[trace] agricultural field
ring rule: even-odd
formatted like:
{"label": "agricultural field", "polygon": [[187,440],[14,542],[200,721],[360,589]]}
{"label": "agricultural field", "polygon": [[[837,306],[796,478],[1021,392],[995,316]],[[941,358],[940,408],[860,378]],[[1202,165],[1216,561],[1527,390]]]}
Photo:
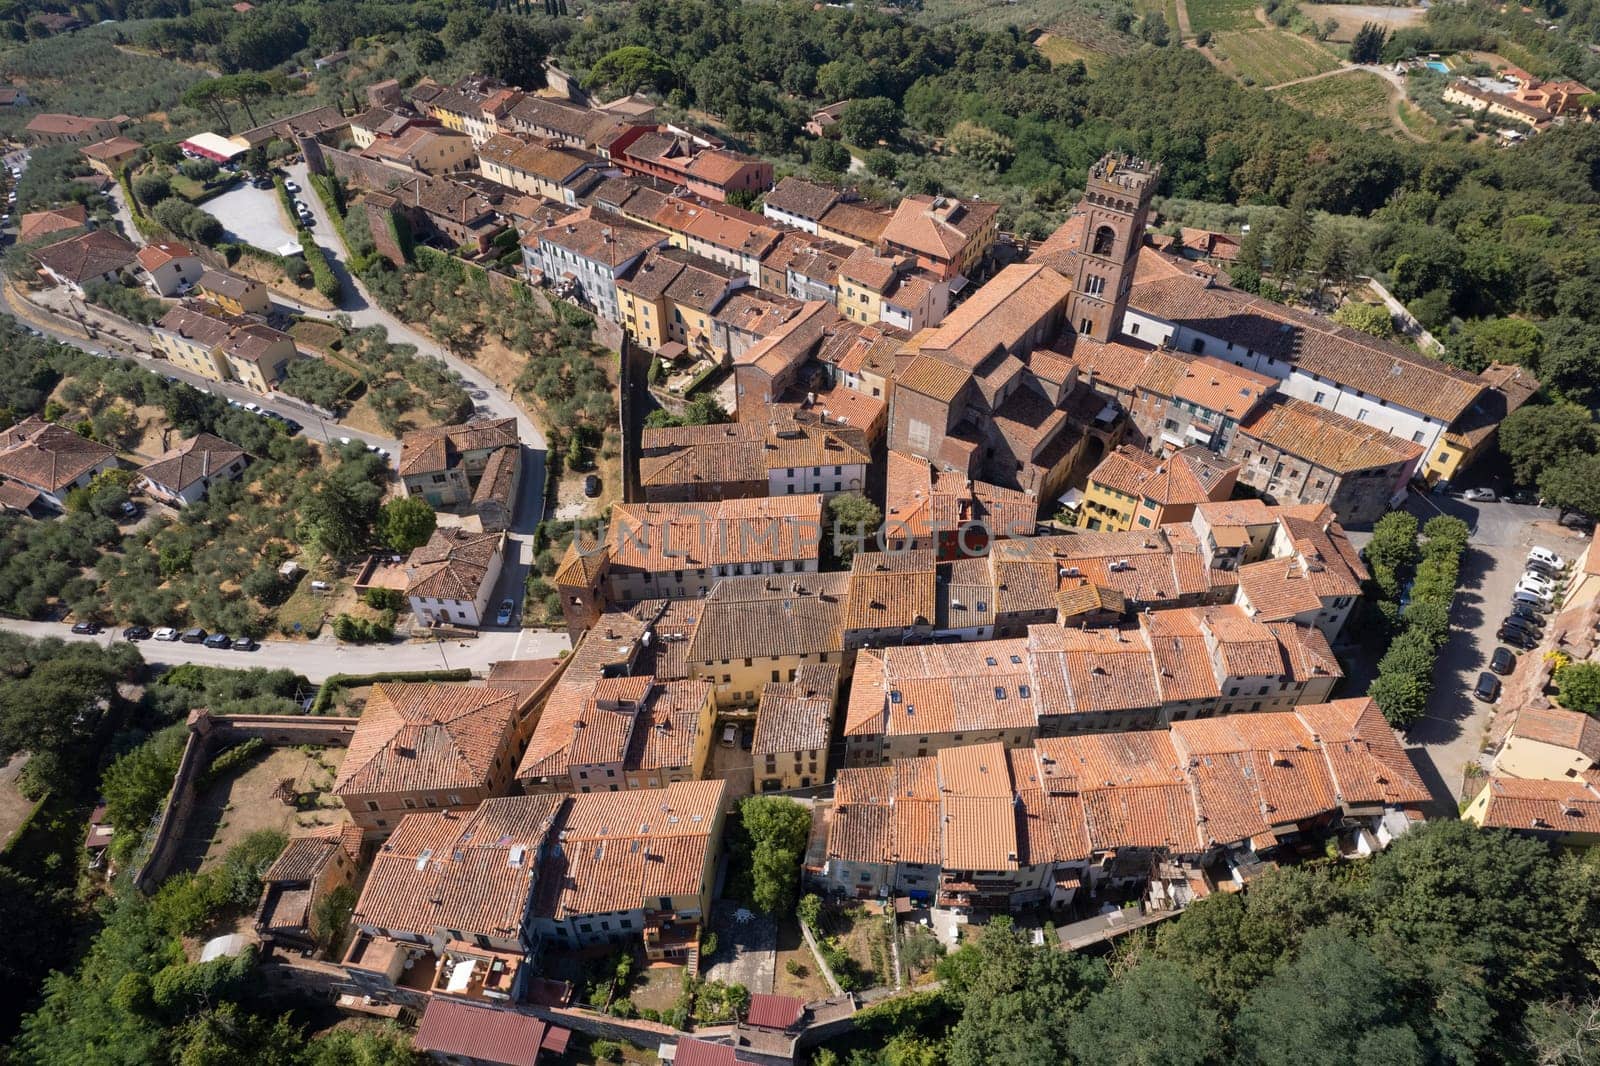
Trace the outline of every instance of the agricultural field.
{"label": "agricultural field", "polygon": [[1248,30],[1261,25],[1255,14],[1257,0],[1186,0],[1186,7],[1192,31],[1197,34],[1207,30],[1217,33]]}
{"label": "agricultural field", "polygon": [[1362,129],[1375,130],[1391,128],[1387,85],[1380,76],[1364,70],[1353,70],[1348,72],[1287,87],[1273,94],[1279,99],[1297,109],[1320,117],[1338,119],[1351,123]]}
{"label": "agricultural field", "polygon": [[1330,18],[1337,20],[1338,28],[1328,39],[1334,43],[1349,44],[1363,23],[1371,22],[1387,28],[1391,34],[1397,30],[1420,24],[1425,14],[1423,7],[1402,7],[1383,5],[1331,4],[1299,4],[1299,11],[1310,21],[1320,26]]}
{"label": "agricultural field", "polygon": [[1263,28],[1239,33],[1223,33],[1212,39],[1211,52],[1221,68],[1249,84],[1267,87],[1337,69],[1340,61],[1330,52],[1311,41],[1280,30]]}
{"label": "agricultural field", "polygon": [[1107,53],[1076,40],[1048,32],[1040,35],[1034,42],[1037,49],[1053,66],[1065,66],[1079,59],[1092,74],[1106,57]]}

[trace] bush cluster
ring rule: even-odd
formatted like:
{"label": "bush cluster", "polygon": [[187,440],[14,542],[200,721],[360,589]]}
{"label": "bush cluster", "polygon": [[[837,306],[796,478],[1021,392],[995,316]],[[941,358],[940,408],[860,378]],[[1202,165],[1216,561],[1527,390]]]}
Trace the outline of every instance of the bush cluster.
{"label": "bush cluster", "polygon": [[[1390,724],[1403,729],[1422,717],[1432,690],[1435,660],[1449,632],[1449,614],[1458,583],[1461,556],[1466,547],[1469,530],[1462,520],[1442,515],[1429,520],[1422,530],[1425,540],[1418,551],[1415,540],[1416,519],[1396,513],[1378,522],[1372,543],[1381,545],[1376,553],[1370,543],[1367,551],[1374,582],[1382,589],[1397,583],[1403,571],[1392,568],[1395,559],[1407,563],[1418,556],[1410,586],[1410,600],[1401,608],[1398,587],[1395,599],[1383,601],[1393,606],[1393,617],[1401,628],[1379,663],[1378,676],[1368,690]],[[1407,530],[1413,533],[1408,546],[1402,533]]]}

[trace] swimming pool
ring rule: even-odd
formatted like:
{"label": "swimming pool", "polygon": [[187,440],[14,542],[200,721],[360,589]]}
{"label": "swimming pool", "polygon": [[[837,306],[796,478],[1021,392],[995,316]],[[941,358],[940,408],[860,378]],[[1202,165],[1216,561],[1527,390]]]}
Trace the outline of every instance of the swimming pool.
{"label": "swimming pool", "polygon": [[1444,63],[1439,61],[1428,61],[1425,65],[1430,69],[1443,74],[1449,74],[1449,67]]}

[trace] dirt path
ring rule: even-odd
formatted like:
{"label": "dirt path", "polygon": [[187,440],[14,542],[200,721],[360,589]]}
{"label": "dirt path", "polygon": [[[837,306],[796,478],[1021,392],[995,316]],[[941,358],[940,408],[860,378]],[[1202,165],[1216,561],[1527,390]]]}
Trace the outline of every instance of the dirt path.
{"label": "dirt path", "polygon": [[1177,30],[1180,36],[1180,42],[1187,42],[1195,39],[1193,34],[1185,0],[1175,0],[1175,6],[1178,25]]}
{"label": "dirt path", "polygon": [[1428,143],[1427,139],[1410,129],[1403,120],[1400,107],[1405,98],[1404,79],[1385,64],[1352,64],[1342,62],[1341,67],[1267,87],[1265,91],[1272,92],[1293,86],[1341,75],[1355,71],[1365,71],[1376,75],[1384,81],[1388,100],[1389,119],[1392,127],[1403,137],[1415,143]]}
{"label": "dirt path", "polygon": [[1353,70],[1362,69],[1358,67],[1345,65],[1326,71],[1265,87],[1265,91],[1271,92],[1285,88],[1344,74]]}

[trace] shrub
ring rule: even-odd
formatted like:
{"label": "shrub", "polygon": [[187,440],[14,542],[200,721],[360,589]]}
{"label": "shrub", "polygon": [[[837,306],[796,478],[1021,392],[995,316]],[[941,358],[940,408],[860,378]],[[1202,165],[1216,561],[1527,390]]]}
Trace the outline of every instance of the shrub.
{"label": "shrub", "polygon": [[1600,713],[1600,663],[1588,662],[1570,662],[1555,670],[1554,678],[1558,691],[1557,701],[1566,709],[1592,714]]}
{"label": "shrub", "polygon": [[368,588],[363,598],[367,605],[378,610],[392,610],[397,611],[404,607],[404,596],[398,589],[382,588]]}
{"label": "shrub", "polygon": [[266,741],[260,737],[251,737],[238,744],[220,753],[213,758],[202,774],[197,777],[196,787],[202,790],[251,761],[266,749]]}
{"label": "shrub", "polygon": [[385,610],[380,618],[374,619],[359,618],[344,612],[335,618],[333,625],[335,636],[340,640],[353,643],[379,643],[391,641],[396,613],[392,610]]}

